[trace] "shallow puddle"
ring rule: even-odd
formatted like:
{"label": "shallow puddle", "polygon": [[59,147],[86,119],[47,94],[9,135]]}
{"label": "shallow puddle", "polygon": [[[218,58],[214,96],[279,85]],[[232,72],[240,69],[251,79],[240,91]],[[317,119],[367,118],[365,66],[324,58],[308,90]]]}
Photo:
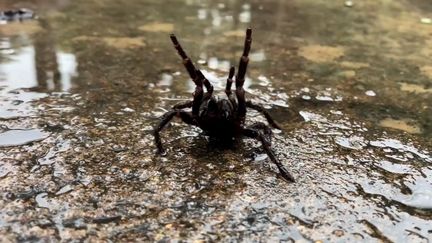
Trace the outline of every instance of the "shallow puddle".
{"label": "shallow puddle", "polygon": [[8,130],[0,133],[0,147],[4,147],[22,145],[28,144],[33,142],[42,140],[46,138],[49,134],[40,130],[41,129],[32,129],[30,130]]}

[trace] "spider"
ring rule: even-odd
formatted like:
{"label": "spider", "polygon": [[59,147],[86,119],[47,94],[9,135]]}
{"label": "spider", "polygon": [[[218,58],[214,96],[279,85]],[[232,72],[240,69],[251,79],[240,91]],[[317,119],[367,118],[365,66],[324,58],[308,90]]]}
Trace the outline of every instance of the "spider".
{"label": "spider", "polygon": [[[252,38],[252,28],[247,28],[243,53],[240,59],[238,70],[235,80],[235,96],[231,90],[235,70],[234,65],[230,68],[225,90],[226,98],[221,98],[212,94],[214,90],[212,85],[205,77],[201,71],[195,67],[191,60],[185,52],[174,34],[170,34],[170,38],[175,48],[182,59],[188,74],[195,84],[195,90],[193,94],[193,100],[174,105],[172,109],[163,115],[160,122],[155,128],[153,133],[156,146],[159,154],[165,154],[160,137],[160,132],[169,122],[172,118],[177,117],[187,124],[199,127],[211,138],[215,138],[219,141],[226,142],[232,141],[244,136],[245,137],[256,139],[262,143],[262,146],[270,159],[278,168],[281,176],[288,181],[294,182],[294,178],[277,158],[271,147],[272,129],[263,123],[257,123],[245,128],[245,120],[247,108],[253,109],[261,113],[272,127],[277,129],[281,129],[280,127],[263,107],[255,104],[245,99],[245,92],[243,88],[247,67],[249,60],[248,56],[251,46]],[[192,111],[185,111],[184,108],[192,108]],[[204,86],[206,90],[204,93]]]}

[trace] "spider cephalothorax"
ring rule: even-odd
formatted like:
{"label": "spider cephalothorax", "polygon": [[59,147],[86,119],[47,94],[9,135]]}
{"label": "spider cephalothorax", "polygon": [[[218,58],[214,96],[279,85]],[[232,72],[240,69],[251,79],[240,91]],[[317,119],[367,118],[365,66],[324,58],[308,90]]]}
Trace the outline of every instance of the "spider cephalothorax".
{"label": "spider cephalothorax", "polygon": [[[243,136],[256,139],[260,141],[270,160],[276,164],[283,178],[289,181],[294,181],[294,179],[277,158],[271,148],[271,138],[272,132],[270,128],[263,123],[257,123],[249,127],[245,127],[246,108],[251,108],[263,114],[271,126],[278,129],[281,129],[274,121],[266,110],[262,107],[245,100],[245,92],[243,88],[247,66],[249,60],[248,55],[250,50],[252,39],[252,31],[249,27],[246,32],[243,54],[240,59],[237,75],[235,77],[235,95],[231,90],[235,70],[234,66],[230,68],[225,90],[226,98],[219,98],[213,94],[213,86],[205,77],[200,70],[196,68],[181,46],[174,34],[170,36],[171,40],[182,59],[186,70],[196,86],[192,101],[176,104],[171,111],[164,114],[154,131],[155,142],[159,153],[164,153],[164,151],[159,133],[168,122],[174,117],[180,117],[184,123],[200,127],[208,136],[218,138],[222,142],[242,137]],[[182,110],[186,108],[192,108],[191,112]],[[204,93],[204,86],[206,90]]]}

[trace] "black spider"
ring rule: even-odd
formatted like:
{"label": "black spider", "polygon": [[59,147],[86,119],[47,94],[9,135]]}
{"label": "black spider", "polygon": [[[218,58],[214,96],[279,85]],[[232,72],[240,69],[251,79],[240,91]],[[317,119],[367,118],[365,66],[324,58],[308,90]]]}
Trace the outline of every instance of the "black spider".
{"label": "black spider", "polygon": [[[278,129],[282,129],[275,122],[267,111],[262,107],[245,100],[245,92],[243,88],[247,66],[249,60],[248,56],[251,46],[252,38],[251,40],[252,31],[249,27],[246,32],[243,54],[240,60],[238,71],[235,80],[236,90],[234,95],[231,91],[235,70],[234,66],[230,68],[225,91],[227,98],[220,98],[213,95],[213,87],[210,82],[206,79],[200,70],[195,68],[192,62],[183,49],[173,33],[170,37],[174,46],[183,60],[183,63],[189,75],[196,86],[192,101],[176,104],[171,111],[164,114],[154,131],[155,142],[159,153],[163,155],[164,151],[159,133],[170,120],[174,117],[180,117],[184,123],[200,127],[206,134],[212,138],[216,138],[220,141],[232,141],[237,138],[244,136],[259,140],[270,159],[278,168],[283,178],[289,181],[294,181],[293,176],[284,168],[282,164],[277,158],[271,148],[271,139],[272,131],[268,126],[262,123],[257,123],[249,127],[244,127],[247,108],[254,109],[263,114],[271,126]],[[185,108],[192,108],[191,112],[181,110]],[[204,93],[203,85],[208,92]]]}

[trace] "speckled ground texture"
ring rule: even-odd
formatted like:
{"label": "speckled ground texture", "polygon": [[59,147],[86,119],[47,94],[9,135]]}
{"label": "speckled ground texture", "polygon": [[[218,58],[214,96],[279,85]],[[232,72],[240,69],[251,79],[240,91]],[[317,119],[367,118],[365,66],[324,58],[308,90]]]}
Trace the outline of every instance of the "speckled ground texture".
{"label": "speckled ground texture", "polygon": [[[24,1],[1,0],[0,9],[31,8],[38,16],[30,21],[0,22],[0,233],[2,242],[91,242],[95,241],[230,242],[430,242],[432,238],[432,41],[432,3],[428,0],[398,0],[328,1],[324,0],[256,1],[171,1],[59,0]],[[208,140],[199,130],[175,120],[163,131],[162,139],[168,151],[165,157],[155,156],[152,131],[160,116],[176,103],[190,99],[194,88],[169,40],[169,33],[176,33],[187,52],[219,91],[223,90],[228,69],[237,63],[242,51],[244,30],[251,26],[254,31],[250,63],[245,86],[248,99],[265,106],[283,128],[282,132],[274,130],[273,147],[278,157],[297,179],[296,183],[286,183],[257,142],[246,138],[231,148],[208,145]],[[253,111],[248,111],[247,124],[265,120]]]}

